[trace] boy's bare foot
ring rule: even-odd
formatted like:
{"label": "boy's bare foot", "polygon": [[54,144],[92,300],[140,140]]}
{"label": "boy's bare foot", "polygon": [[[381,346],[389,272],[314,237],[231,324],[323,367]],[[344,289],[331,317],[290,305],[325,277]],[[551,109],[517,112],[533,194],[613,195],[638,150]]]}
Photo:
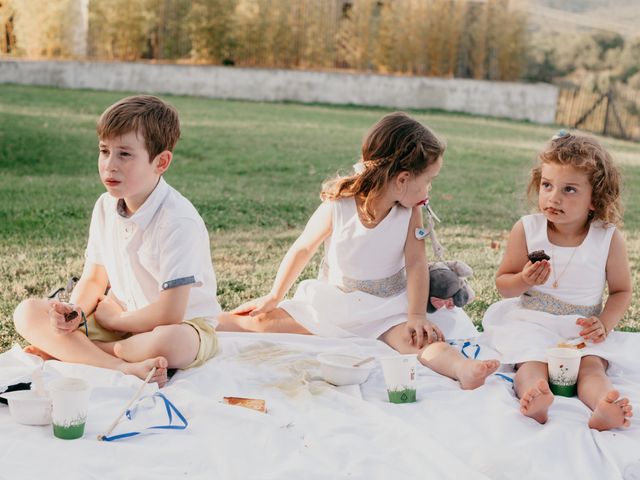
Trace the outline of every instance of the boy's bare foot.
{"label": "boy's bare foot", "polygon": [[56,358],[50,355],[37,347],[33,345],[29,345],[25,347],[24,346],[23,351],[26,353],[38,356],[39,357],[46,361],[49,360],[56,360]]}
{"label": "boy's bare foot", "polygon": [[168,382],[167,370],[168,362],[163,356],[133,363],[125,362],[122,371],[128,374],[132,374],[144,380],[152,369],[156,366],[156,372],[150,380],[150,383],[158,383],[158,387],[162,387]]}
{"label": "boy's bare foot", "polygon": [[499,360],[469,360],[461,363],[457,376],[459,382],[460,382],[462,389],[469,390],[477,388],[484,384],[487,377],[493,373],[499,368],[500,364]]}
{"label": "boy's bare foot", "polygon": [[553,395],[547,382],[543,379],[539,379],[536,384],[527,390],[522,396],[520,400],[521,409],[520,410],[522,414],[535,420],[542,424],[546,423],[548,419],[548,410],[554,399]]}
{"label": "boy's bare foot", "polygon": [[627,427],[631,424],[629,418],[633,415],[632,411],[632,407],[629,402],[628,398],[619,399],[620,393],[616,390],[612,390],[606,394],[606,396],[599,401],[589,420],[588,424],[590,428],[602,431],[622,427]]}

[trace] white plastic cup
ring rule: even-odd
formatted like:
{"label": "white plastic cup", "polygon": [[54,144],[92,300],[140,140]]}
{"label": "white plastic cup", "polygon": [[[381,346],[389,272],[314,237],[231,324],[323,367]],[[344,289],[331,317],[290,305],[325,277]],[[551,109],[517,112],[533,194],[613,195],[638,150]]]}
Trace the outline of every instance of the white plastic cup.
{"label": "white plastic cup", "polygon": [[384,377],[387,388],[388,398],[391,403],[409,403],[416,402],[416,372],[417,358],[415,354],[407,354],[380,358]]}
{"label": "white plastic cup", "polygon": [[557,347],[547,349],[547,358],[550,390],[556,395],[571,397],[576,395],[577,389],[577,381],[580,363],[582,354],[578,349]]}
{"label": "white plastic cup", "polygon": [[89,384],[82,379],[76,378],[64,377],[51,382],[49,386],[49,390],[52,402],[52,420],[54,436],[61,439],[77,439],[83,436],[88,411],[90,392]]}

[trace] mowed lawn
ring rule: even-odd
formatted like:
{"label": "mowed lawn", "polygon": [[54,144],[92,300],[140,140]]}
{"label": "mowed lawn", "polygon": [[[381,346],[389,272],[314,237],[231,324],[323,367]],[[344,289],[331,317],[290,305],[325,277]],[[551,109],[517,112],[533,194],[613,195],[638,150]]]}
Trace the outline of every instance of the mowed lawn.
{"label": "mowed lawn", "polygon": [[[225,309],[267,292],[283,255],[319,202],[319,188],[324,179],[341,171],[347,173],[358,158],[363,134],[388,109],[242,102],[165,96],[180,112],[183,132],[166,180],[190,199],[200,212],[209,228],[220,302]],[[21,341],[12,327],[12,311],[23,297],[41,296],[63,283],[67,277],[81,272],[90,216],[95,199],[104,191],[97,174],[97,142],[94,125],[101,111],[124,95],[117,93],[0,85],[0,352]],[[530,210],[523,193],[536,152],[559,127],[474,117],[459,114],[420,111],[411,113],[447,139],[448,146],[443,169],[433,187],[433,207],[443,221],[437,228],[449,259],[463,259],[476,270],[471,282],[478,299],[466,309],[477,324],[488,306],[499,298],[492,279],[504,251],[506,235],[515,221]],[[638,282],[640,263],[640,145],[603,137],[624,172],[626,210],[624,232],[627,241],[635,286]],[[632,306],[620,325],[623,330],[640,330],[640,300],[635,296]],[[302,278],[315,276],[320,255],[316,255]]]}

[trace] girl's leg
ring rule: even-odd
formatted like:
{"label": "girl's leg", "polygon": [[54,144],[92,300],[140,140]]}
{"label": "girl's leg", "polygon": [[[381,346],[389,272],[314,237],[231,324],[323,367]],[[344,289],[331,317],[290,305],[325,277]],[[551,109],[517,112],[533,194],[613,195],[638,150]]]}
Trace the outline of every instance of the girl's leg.
{"label": "girl's leg", "polygon": [[191,326],[187,324],[156,326],[152,331],[136,334],[124,340],[115,342],[113,349],[115,356],[130,362],[135,362],[147,358],[161,356],[167,359],[168,368],[184,368],[191,364],[197,356],[200,345],[200,339],[197,331]]}
{"label": "girl's leg", "polygon": [[219,324],[216,328],[217,331],[252,332],[273,333],[280,333],[311,334],[308,330],[298,323],[284,310],[279,307],[269,312],[252,317],[248,315],[236,315],[224,312],[217,317]]}
{"label": "girl's leg", "polygon": [[410,354],[414,353],[418,355],[418,360],[424,365],[438,373],[460,382],[462,389],[474,389],[484,384],[486,378],[496,370],[500,364],[498,360],[473,360],[465,357],[449,344],[445,342],[435,342],[420,349],[411,343],[411,339],[406,335],[405,324],[400,324],[390,329],[379,338],[397,351],[404,354]]}
{"label": "girl's leg", "polygon": [[139,361],[132,363],[108,354],[98,347],[81,331],[77,331],[67,334],[58,334],[49,323],[47,300],[35,299],[30,299],[19,304],[14,313],[14,321],[17,332],[38,349],[52,357],[66,362],[84,364],[121,371],[127,374],[132,374],[144,379],[154,366],[158,369],[152,380],[162,385],[167,382],[167,360],[160,356],[153,358],[148,357]]}
{"label": "girl's leg", "polygon": [[632,407],[627,398],[619,399],[620,393],[615,390],[606,374],[607,362],[599,357],[591,355],[582,358],[578,376],[578,397],[594,412],[588,422],[589,427],[600,431],[629,426],[632,413]]}
{"label": "girl's leg", "polygon": [[514,387],[521,406],[520,410],[523,415],[530,417],[542,424],[546,423],[548,416],[548,410],[554,399],[548,384],[548,368],[546,363],[534,361],[521,363],[517,370],[514,382]]}

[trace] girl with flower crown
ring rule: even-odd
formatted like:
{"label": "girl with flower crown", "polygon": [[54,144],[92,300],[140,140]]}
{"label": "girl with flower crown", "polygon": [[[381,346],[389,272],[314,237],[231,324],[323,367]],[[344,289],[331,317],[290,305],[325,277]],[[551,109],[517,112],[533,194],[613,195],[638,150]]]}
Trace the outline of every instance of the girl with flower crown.
{"label": "girl with flower crown", "polygon": [[[427,263],[423,238],[416,233],[422,226],[422,204],[428,199],[431,183],[441,170],[445,145],[432,131],[404,113],[397,112],[385,116],[374,125],[364,140],[361,159],[354,175],[334,179],[324,185],[321,194],[322,203],[311,217],[302,233],[290,248],[281,263],[270,293],[219,317],[219,330],[283,332],[337,337],[356,336],[379,339],[401,353],[419,353],[420,361],[437,372],[458,380],[465,389],[477,388],[499,365],[496,360],[479,361],[466,358],[446,342],[440,328],[426,318],[426,309],[429,289]],[[317,279],[301,281],[292,300],[282,300],[322,243],[324,243],[324,260]]]}
{"label": "girl with flower crown", "polygon": [[[522,413],[544,424],[548,418],[548,410],[554,399],[547,378],[546,349],[561,344],[584,342],[577,380],[577,395],[592,411],[587,425],[598,430],[606,430],[629,425],[632,409],[628,399],[620,397],[607,375],[607,367],[637,358],[637,352],[629,352],[620,338],[607,338],[621,319],[631,301],[631,277],[624,239],[615,226],[621,222],[620,175],[609,154],[594,138],[560,131],[538,156],[538,164],[532,171],[528,192],[535,198],[539,213],[522,217],[512,229],[503,259],[496,276],[496,285],[502,296],[508,298],[490,306],[483,320],[484,332],[482,339],[502,354],[502,363],[513,364],[517,367],[514,385]],[[602,301],[605,285],[608,289],[608,295],[603,308]],[[538,258],[527,254],[538,252]]]}

